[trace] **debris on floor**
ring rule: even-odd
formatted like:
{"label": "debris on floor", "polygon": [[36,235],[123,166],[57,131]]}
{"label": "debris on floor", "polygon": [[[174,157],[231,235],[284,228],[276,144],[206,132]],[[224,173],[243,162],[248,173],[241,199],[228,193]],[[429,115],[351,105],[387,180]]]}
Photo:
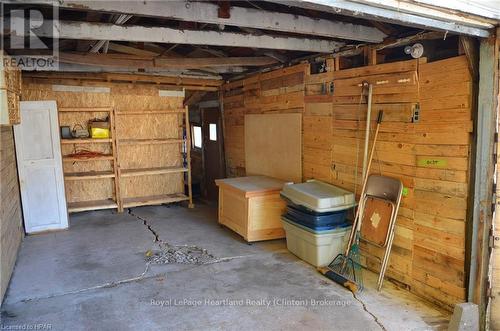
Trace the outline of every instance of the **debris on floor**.
{"label": "debris on floor", "polygon": [[156,231],[152,228],[147,219],[136,214],[129,208],[127,213],[142,222],[155,237],[154,241],[159,245],[160,249],[158,250],[148,250],[145,254],[147,262],[153,264],[171,264],[175,263],[184,264],[193,264],[198,265],[214,263],[222,261],[211,254],[205,249],[194,245],[172,245],[160,239],[160,238]]}
{"label": "debris on floor", "polygon": [[205,249],[196,246],[184,245],[171,245],[164,242],[159,243],[161,249],[156,251],[148,251],[146,254],[146,260],[153,264],[170,264],[174,263],[199,265],[219,262],[220,260],[210,253]]}

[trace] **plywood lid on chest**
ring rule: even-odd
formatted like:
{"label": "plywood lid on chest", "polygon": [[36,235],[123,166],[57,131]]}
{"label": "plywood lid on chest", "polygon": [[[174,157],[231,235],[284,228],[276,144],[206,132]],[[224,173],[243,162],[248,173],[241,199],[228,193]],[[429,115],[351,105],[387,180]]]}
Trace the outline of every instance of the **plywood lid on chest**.
{"label": "plywood lid on chest", "polygon": [[249,176],[247,177],[240,177],[234,178],[220,179],[215,181],[217,186],[239,191],[245,194],[246,197],[282,191],[281,190],[286,182],[281,180],[270,177],[264,176]]}

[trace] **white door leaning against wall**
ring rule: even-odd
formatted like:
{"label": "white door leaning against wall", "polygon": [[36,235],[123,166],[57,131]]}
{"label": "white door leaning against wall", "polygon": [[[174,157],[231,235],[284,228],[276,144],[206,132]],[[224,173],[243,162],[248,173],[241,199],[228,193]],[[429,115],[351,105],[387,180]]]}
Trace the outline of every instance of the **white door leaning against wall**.
{"label": "white door leaning against wall", "polygon": [[26,232],[32,233],[50,230],[64,229],[68,227],[68,217],[66,204],[59,131],[57,108],[56,101],[32,101],[28,102],[21,102],[20,106],[21,114],[21,124],[14,126],[15,142],[23,213]]}

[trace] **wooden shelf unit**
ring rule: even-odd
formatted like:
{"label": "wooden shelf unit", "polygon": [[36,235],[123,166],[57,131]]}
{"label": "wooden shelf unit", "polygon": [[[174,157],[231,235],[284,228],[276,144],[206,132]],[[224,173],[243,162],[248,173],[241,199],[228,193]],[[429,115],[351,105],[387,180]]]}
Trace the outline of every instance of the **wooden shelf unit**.
{"label": "wooden shelf unit", "polygon": [[[179,126],[176,121],[178,137],[160,138],[150,138],[146,137],[136,138],[123,138],[119,137],[116,141],[118,150],[118,177],[122,192],[126,191],[124,179],[141,177],[146,176],[168,176],[172,174],[185,174],[186,177],[182,184],[183,192],[179,192],[170,194],[158,194],[129,197],[123,197],[122,208],[128,208],[136,206],[152,205],[177,202],[182,201],[187,201],[190,208],[194,207],[192,200],[191,166],[190,157],[191,142],[188,107],[183,108],[176,108],[153,110],[139,110],[117,111],[115,113],[119,122],[123,118],[125,122],[132,115],[139,116],[138,121],[141,118],[149,119],[148,115],[159,116],[164,119],[166,114],[170,120],[170,115],[175,116],[171,119],[178,121],[183,117],[183,125]],[[166,144],[178,145],[180,158],[187,165],[173,166],[154,167],[134,168],[123,168],[125,163],[122,159],[124,154],[123,149],[130,148],[127,146],[143,146],[154,149]],[[186,180],[188,185],[188,194],[184,194],[184,189]],[[183,127],[186,131],[186,138],[183,134]],[[186,146],[186,151],[183,150],[183,146]],[[129,128],[132,123],[128,122]]]}
{"label": "wooden shelf unit", "polygon": [[163,174],[178,173],[187,172],[189,168],[179,167],[157,167],[153,168],[149,168],[127,169],[122,169],[121,172],[121,177],[132,177],[136,176],[157,175]]}
{"label": "wooden shelf unit", "polygon": [[113,209],[118,208],[118,204],[114,201],[110,199],[106,200],[98,200],[88,201],[74,202],[68,203],[68,211],[69,213],[95,210],[106,209]]}
{"label": "wooden shelf unit", "polygon": [[94,113],[95,112],[104,112],[109,113],[113,112],[113,107],[60,107],[59,109],[58,107],[58,112],[90,112]]}
{"label": "wooden shelf unit", "polygon": [[170,138],[165,138],[163,139],[119,139],[118,142],[119,145],[147,145],[166,144],[171,144],[182,143],[186,140],[182,139]]}
{"label": "wooden shelf unit", "polygon": [[61,139],[61,145],[92,144],[110,144],[111,154],[92,156],[83,158],[71,156],[62,156],[63,162],[84,162],[111,161],[112,169],[107,171],[65,172],[64,175],[65,182],[84,181],[90,181],[107,179],[113,181],[114,191],[112,199],[68,202],[68,213],[102,209],[117,209],[121,212],[123,208],[121,204],[120,190],[118,174],[117,153],[116,141],[115,112],[113,107],[90,107],[86,108],[78,107],[72,108],[66,107],[58,108],[59,116],[63,113],[108,113],[110,124],[110,131],[111,137],[103,139],[84,138],[66,139]]}
{"label": "wooden shelf unit", "polygon": [[96,161],[109,161],[114,160],[114,156],[112,154],[110,155],[100,155],[85,157],[65,156],[63,156],[63,162],[77,162]]}
{"label": "wooden shelf unit", "polygon": [[107,143],[111,143],[113,139],[109,138],[103,139],[83,138],[75,138],[73,139],[61,139],[61,144],[65,144],[63,145],[70,144],[94,144]]}
{"label": "wooden shelf unit", "polygon": [[114,172],[112,171],[91,171],[89,172],[82,172],[66,173],[64,176],[65,180],[69,181],[72,180],[78,180],[93,179],[114,178],[115,176]]}
{"label": "wooden shelf unit", "polygon": [[[61,145],[72,146],[80,144],[96,145],[110,144],[111,154],[90,156],[85,158],[63,155],[63,162],[88,162],[111,161],[112,169],[101,171],[81,171],[65,172],[64,176],[66,183],[81,181],[112,180],[114,184],[114,193],[111,199],[84,201],[74,201],[67,204],[69,213],[101,209],[117,209],[120,213],[125,208],[137,206],[152,205],[184,201],[188,201],[189,207],[193,208],[191,181],[190,152],[191,144],[188,109],[169,109],[145,111],[117,111],[112,107],[100,107],[96,108],[59,108],[60,113],[100,113],[105,112],[109,114],[111,137],[107,139],[80,138],[76,139],[61,139]],[[179,116],[184,116],[183,125],[178,128],[179,135],[177,138],[118,138],[116,131],[116,116],[126,115],[155,116],[176,115],[176,121],[180,121]],[[120,154],[119,150],[123,147],[141,145],[154,147],[168,144],[178,145],[182,162],[186,162],[187,166],[177,166],[121,169]],[[183,174],[187,175],[188,191],[187,195],[182,192],[167,194],[150,195],[134,197],[121,197],[123,179],[128,178],[146,176],[167,176],[171,174]],[[186,130],[186,138],[182,133],[184,126]],[[186,150],[182,150],[185,144]]]}
{"label": "wooden shelf unit", "polygon": [[154,115],[161,114],[167,114],[176,115],[183,114],[185,113],[185,109],[180,108],[182,109],[164,109],[160,110],[140,111],[118,111],[117,110],[116,115],[151,115],[156,114]]}
{"label": "wooden shelf unit", "polygon": [[128,208],[132,207],[148,205],[155,205],[160,204],[177,202],[184,201],[190,201],[190,197],[186,195],[178,193],[180,194],[157,195],[155,196],[149,196],[133,198],[127,198],[123,199],[123,204],[124,208]]}

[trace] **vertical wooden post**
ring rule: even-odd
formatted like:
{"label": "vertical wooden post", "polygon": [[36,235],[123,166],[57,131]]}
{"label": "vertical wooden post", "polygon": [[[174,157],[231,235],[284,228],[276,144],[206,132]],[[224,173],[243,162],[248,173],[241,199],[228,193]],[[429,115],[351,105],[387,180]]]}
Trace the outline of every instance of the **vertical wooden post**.
{"label": "vertical wooden post", "polygon": [[467,233],[471,242],[470,257],[470,265],[468,285],[468,300],[479,304],[481,329],[486,329],[487,318],[487,307],[489,300],[488,294],[489,282],[488,276],[489,270],[491,227],[494,207],[493,194],[495,150],[494,150],[497,125],[498,69],[498,40],[494,37],[480,40],[479,65],[478,114],[477,113],[475,150],[476,160],[474,168],[474,184],[472,188],[474,197],[471,226]]}
{"label": "vertical wooden post", "polygon": [[[337,58],[327,58],[325,62],[326,64],[327,70],[326,70],[327,72],[336,71],[336,62]],[[309,75],[310,74],[310,70],[309,68],[309,72],[305,72],[305,75]]]}
{"label": "vertical wooden post", "polygon": [[218,93],[219,95],[219,107],[221,115],[222,140],[221,146],[222,148],[222,159],[224,179],[225,178],[227,177],[227,171],[226,148],[226,131],[225,120],[224,99],[224,93],[223,84],[219,89]]}
{"label": "vertical wooden post", "polygon": [[188,207],[190,208],[194,208],[194,206],[192,196],[192,187],[191,164],[191,135],[190,130],[189,113],[188,106],[185,106],[185,117],[186,139],[186,158],[187,166],[188,172],[187,170],[188,184],[188,190],[189,202]]}
{"label": "vertical wooden post", "polygon": [[368,65],[376,65],[377,63],[377,52],[376,48],[372,47],[368,47],[367,51],[368,53]]}
{"label": "vertical wooden post", "polygon": [[110,118],[111,138],[111,144],[113,159],[114,180],[115,188],[115,197],[118,208],[118,212],[123,212],[123,202],[121,196],[120,184],[121,180],[121,175],[119,158],[117,138],[116,132],[115,113],[114,104],[109,113]]}

